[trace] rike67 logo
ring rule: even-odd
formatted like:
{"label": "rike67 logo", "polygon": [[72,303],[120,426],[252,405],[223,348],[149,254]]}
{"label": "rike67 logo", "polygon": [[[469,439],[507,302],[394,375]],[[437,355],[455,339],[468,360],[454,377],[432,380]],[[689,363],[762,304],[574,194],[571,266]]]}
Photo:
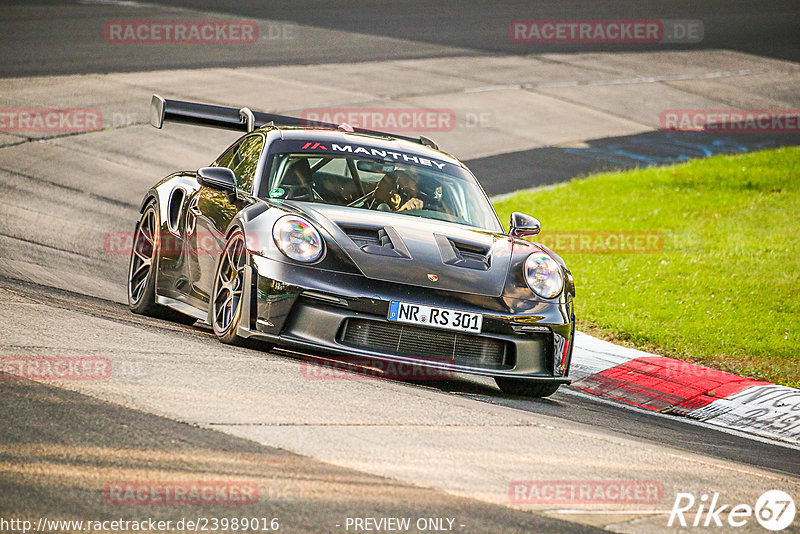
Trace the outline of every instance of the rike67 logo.
{"label": "rike67 logo", "polygon": [[667,525],[671,527],[675,526],[686,527],[731,527],[736,528],[748,525],[753,518],[764,528],[771,531],[780,531],[785,529],[793,523],[796,513],[795,503],[790,495],[780,490],[770,490],[762,494],[756,501],[754,506],[745,503],[737,504],[722,504],[720,494],[716,492],[712,495],[704,494],[698,499],[692,493],[678,493],[672,508]]}

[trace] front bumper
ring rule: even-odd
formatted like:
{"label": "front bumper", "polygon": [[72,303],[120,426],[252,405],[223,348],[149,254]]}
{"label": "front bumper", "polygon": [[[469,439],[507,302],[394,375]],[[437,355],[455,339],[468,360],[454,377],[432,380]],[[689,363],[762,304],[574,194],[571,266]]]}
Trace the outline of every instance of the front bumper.
{"label": "front bumper", "polygon": [[[575,326],[571,300],[562,303],[486,297],[372,280],[359,275],[321,270],[313,267],[277,261],[254,255],[245,277],[251,294],[244,302],[243,317],[249,317],[248,325],[240,325],[239,336],[257,338],[283,346],[314,352],[322,352],[360,361],[372,359],[405,363],[454,372],[493,376],[524,378],[544,382],[569,383],[568,374]],[[390,300],[400,300],[463,310],[484,314],[483,330],[479,336],[386,321]]]}

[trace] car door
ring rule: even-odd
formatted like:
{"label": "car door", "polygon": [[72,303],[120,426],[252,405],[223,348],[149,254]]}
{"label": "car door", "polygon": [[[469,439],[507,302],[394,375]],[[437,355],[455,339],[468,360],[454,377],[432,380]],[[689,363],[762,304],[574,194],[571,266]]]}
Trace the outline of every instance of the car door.
{"label": "car door", "polygon": [[195,295],[206,303],[209,303],[209,295],[212,289],[217,261],[225,246],[226,232],[230,223],[239,211],[254,201],[252,196],[252,187],[258,165],[264,146],[265,136],[258,132],[243,138],[231,146],[213,165],[231,169],[237,177],[237,192],[236,196],[208,187],[202,186],[190,201],[190,211],[195,220],[186,226],[193,226],[193,235],[189,238],[195,251],[195,260],[192,265],[190,276]]}

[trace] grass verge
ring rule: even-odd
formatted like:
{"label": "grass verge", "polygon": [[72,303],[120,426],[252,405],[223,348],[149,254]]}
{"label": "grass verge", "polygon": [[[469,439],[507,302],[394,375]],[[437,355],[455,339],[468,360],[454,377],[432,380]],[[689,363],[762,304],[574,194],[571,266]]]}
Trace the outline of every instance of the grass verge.
{"label": "grass verge", "polygon": [[[542,222],[542,233],[533,240],[552,246],[565,260],[576,278],[576,308],[580,329],[611,340],[718,369],[800,388],[800,148],[793,147],[732,156],[718,156],[673,166],[597,175],[544,190],[519,192],[494,203],[499,215],[506,222],[512,210],[532,214]],[[626,243],[627,250],[620,252],[619,243]]]}

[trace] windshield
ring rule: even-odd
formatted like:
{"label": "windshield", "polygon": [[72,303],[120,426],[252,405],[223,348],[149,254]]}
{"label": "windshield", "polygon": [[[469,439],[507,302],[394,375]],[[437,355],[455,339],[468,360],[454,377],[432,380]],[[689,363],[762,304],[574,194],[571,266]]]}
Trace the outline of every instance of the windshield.
{"label": "windshield", "polygon": [[[482,191],[466,171],[455,165],[401,153],[372,150],[375,154],[358,155],[298,152],[292,151],[272,153],[268,160],[269,176],[262,184],[259,194],[262,198],[278,198],[299,201],[322,203],[388,212],[451,222],[496,231],[500,228],[493,210]],[[334,143],[333,148],[342,148]]]}

